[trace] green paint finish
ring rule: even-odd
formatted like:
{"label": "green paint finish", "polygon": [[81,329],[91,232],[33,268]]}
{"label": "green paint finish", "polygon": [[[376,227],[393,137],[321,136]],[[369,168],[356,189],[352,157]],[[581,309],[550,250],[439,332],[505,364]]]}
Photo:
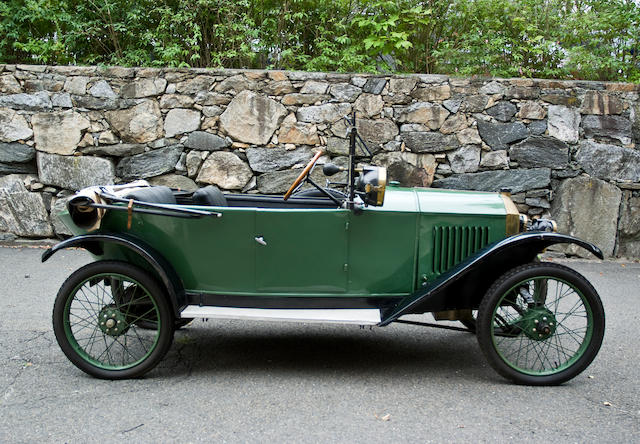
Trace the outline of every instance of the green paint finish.
{"label": "green paint finish", "polygon": [[[182,280],[185,289],[207,292],[255,292],[255,208],[223,208],[224,212],[222,218],[210,217],[195,219],[185,219],[137,213],[133,215],[131,229],[127,231],[126,226],[127,213],[110,211],[104,218],[101,231],[122,232],[137,237],[152,246],[170,262]],[[109,257],[113,252],[106,249],[105,256]],[[112,246],[113,249],[122,250],[121,246]]]}
{"label": "green paint finish", "polygon": [[302,210],[258,209],[256,213],[256,228],[254,234],[262,243],[255,241],[255,266],[256,291],[260,293],[279,293],[300,294],[307,293],[330,294],[347,292],[347,253],[348,237],[347,224],[351,211],[342,209],[330,210]]}
{"label": "green paint finish", "polygon": [[371,207],[366,209],[360,214],[352,214],[349,229],[349,287],[351,292],[355,294],[383,294],[406,295],[414,290],[416,254],[417,248],[416,236],[418,215],[414,212],[394,213],[375,209]]}
{"label": "green paint finish", "polygon": [[114,307],[106,306],[98,313],[99,328],[103,333],[110,336],[117,337],[127,332],[129,327],[126,317],[121,311]]}
{"label": "green paint finish", "polygon": [[474,216],[451,214],[424,214],[420,215],[419,235],[418,272],[422,282],[430,282],[472,254],[489,244],[503,239],[505,230],[505,216]]}
{"label": "green paint finish", "polygon": [[542,341],[547,339],[555,333],[557,326],[557,322],[553,313],[547,308],[543,306],[530,308],[523,314],[521,319],[514,322],[517,327],[526,334],[528,338],[537,341]]}
{"label": "green paint finish", "polygon": [[501,196],[497,193],[435,189],[414,189],[418,198],[419,211],[425,214],[454,214],[462,216],[466,215],[495,216],[506,216],[505,206]]}
{"label": "green paint finish", "polygon": [[414,189],[419,210],[418,255],[418,278],[415,285],[422,285],[431,281],[486,245],[503,239],[506,228],[506,211],[502,197],[496,193],[434,189]]}
{"label": "green paint finish", "polygon": [[[431,189],[389,187],[385,197],[385,205],[379,208],[369,207],[364,212],[371,217],[359,219],[363,222],[353,229],[351,249],[358,248],[363,256],[371,258],[368,265],[361,267],[361,274],[352,277],[353,284],[361,284],[363,293],[372,290],[393,293],[412,293],[424,283],[432,280],[486,245],[503,239],[506,226],[506,211],[502,197],[496,193]],[[386,276],[396,277],[372,282],[371,276]],[[350,262],[356,262],[360,252],[350,252]],[[378,265],[375,273],[371,273],[372,266]],[[355,220],[363,216],[353,216]],[[367,238],[372,245],[367,246]]]}
{"label": "green paint finish", "polygon": [[416,196],[416,190],[410,188],[388,187],[386,192],[383,206],[379,207],[367,207],[368,212],[369,211],[400,212],[410,212],[414,213],[418,211],[418,204]]}
{"label": "green paint finish", "polygon": [[429,188],[406,188],[391,186],[386,190],[384,206],[379,208],[384,211],[411,211],[434,214],[482,215],[506,216],[506,212],[502,198],[498,193],[472,191],[465,191]]}
{"label": "green paint finish", "polygon": [[[108,210],[102,222],[101,232],[122,232],[140,239],[153,247],[170,262],[182,280],[186,291],[232,295],[281,296],[401,296],[410,294],[422,285],[425,279],[431,280],[481,247],[504,237],[506,213],[501,197],[496,193],[456,192],[446,190],[388,187],[383,207],[369,207],[357,212],[340,209],[278,209],[243,207],[210,207],[224,216],[186,219],[134,213],[130,230],[126,229],[127,213]],[[125,260],[143,266],[136,255],[117,245],[106,245],[103,259]],[[76,234],[82,234],[65,213],[62,218]]]}

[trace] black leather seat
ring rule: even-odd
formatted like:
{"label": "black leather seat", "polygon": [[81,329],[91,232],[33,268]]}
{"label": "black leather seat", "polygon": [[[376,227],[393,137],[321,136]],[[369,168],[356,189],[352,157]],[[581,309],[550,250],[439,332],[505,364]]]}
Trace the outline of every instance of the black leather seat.
{"label": "black leather seat", "polygon": [[152,187],[147,187],[132,191],[125,196],[126,199],[134,199],[143,202],[165,204],[176,204],[176,199],[171,189],[166,186],[156,186]]}
{"label": "black leather seat", "polygon": [[203,188],[199,189],[193,193],[192,198],[193,204],[197,205],[208,206],[228,206],[227,200],[221,191],[214,185],[210,185]]}

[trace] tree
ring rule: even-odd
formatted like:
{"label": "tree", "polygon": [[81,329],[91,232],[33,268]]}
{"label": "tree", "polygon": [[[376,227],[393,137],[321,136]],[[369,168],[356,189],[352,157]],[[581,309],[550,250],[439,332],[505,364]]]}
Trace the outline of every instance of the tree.
{"label": "tree", "polygon": [[95,64],[138,66],[257,68],[328,71],[383,71],[605,80],[640,81],[640,6],[632,0],[268,0],[6,0],[0,4],[0,63]]}

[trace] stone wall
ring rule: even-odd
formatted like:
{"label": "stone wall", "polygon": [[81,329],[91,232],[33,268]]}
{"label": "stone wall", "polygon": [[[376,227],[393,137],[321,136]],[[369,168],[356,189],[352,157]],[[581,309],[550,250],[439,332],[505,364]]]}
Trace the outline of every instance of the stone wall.
{"label": "stone wall", "polygon": [[357,111],[359,131],[374,153],[373,163],[386,166],[392,179],[407,185],[483,190],[511,189],[519,210],[533,216],[552,216],[559,221],[561,230],[597,243],[607,255],[640,257],[640,151],[639,85],[589,82],[517,79],[455,78],[439,75],[382,76],[351,74],[266,71],[26,66],[0,65],[0,232],[2,237],[49,237],[67,233],[54,216],[72,191],[87,185],[117,183],[139,178],[188,190],[211,183],[233,192],[283,193],[318,148],[328,151],[320,162],[345,163],[348,144],[342,115]]}

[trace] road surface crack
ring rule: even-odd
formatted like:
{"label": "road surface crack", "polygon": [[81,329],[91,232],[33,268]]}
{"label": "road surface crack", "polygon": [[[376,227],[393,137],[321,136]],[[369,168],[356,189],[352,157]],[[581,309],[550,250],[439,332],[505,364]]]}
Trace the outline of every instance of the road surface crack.
{"label": "road surface crack", "polygon": [[142,423],[138,425],[129,429],[121,431],[120,433],[127,433],[137,429],[145,425]]}
{"label": "road surface crack", "polygon": [[13,387],[27,367],[23,365],[17,372],[6,387],[2,391],[2,398],[0,401],[0,405],[5,403],[9,398],[13,391]]}

